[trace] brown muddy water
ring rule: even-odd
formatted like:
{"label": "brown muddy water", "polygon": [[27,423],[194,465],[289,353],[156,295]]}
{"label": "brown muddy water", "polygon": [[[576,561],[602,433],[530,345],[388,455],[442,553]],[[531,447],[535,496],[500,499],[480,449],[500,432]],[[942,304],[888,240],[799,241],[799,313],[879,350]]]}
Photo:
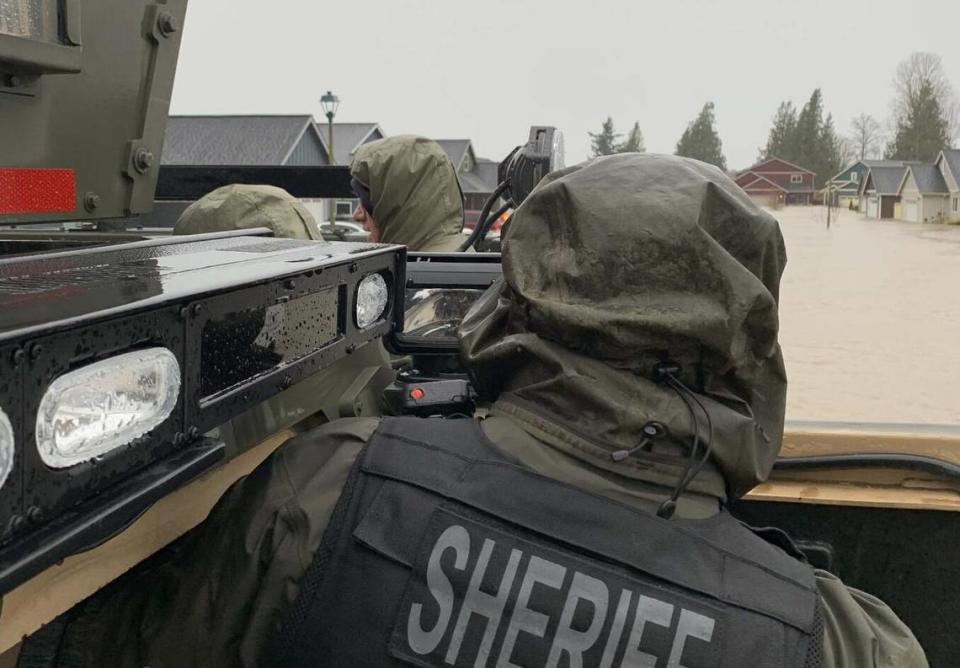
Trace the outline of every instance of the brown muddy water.
{"label": "brown muddy water", "polygon": [[781,339],[789,381],[787,420],[817,420],[858,422],[960,424],[960,227],[868,220],[856,212],[842,211],[827,230],[825,209],[818,207],[793,207],[773,212],[781,224],[787,247],[788,261],[781,289]]}

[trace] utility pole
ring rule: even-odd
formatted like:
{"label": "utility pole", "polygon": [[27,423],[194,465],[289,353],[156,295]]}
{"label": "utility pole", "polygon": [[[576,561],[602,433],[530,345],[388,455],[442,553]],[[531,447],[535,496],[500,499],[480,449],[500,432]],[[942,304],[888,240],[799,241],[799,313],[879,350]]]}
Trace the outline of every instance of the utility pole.
{"label": "utility pole", "polygon": [[833,201],[832,178],[828,180],[827,187],[827,196],[826,200],[827,204],[827,224],[826,222],[827,229],[830,229],[831,223],[831,213]]}

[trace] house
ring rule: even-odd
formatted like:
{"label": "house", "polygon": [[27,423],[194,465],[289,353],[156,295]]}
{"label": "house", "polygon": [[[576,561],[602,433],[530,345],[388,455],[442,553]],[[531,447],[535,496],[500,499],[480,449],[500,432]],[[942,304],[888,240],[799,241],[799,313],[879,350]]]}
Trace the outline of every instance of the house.
{"label": "house", "polygon": [[[387,137],[386,135],[377,123],[333,123],[334,164],[341,165],[350,165],[357,150],[364,144]],[[325,147],[329,142],[329,129],[326,123],[318,122],[317,128],[324,141]]]}
{"label": "house", "polygon": [[896,214],[896,207],[900,200],[899,190],[908,166],[902,162],[898,162],[893,165],[870,166],[866,176],[862,181],[859,192],[861,204],[860,209],[868,218],[881,219],[893,219]]}
{"label": "house", "polygon": [[949,220],[960,221],[960,149],[945,148],[940,152],[934,166],[940,171],[949,192],[949,201],[946,214]]}
{"label": "house", "polygon": [[464,197],[465,222],[469,227],[475,223],[486,201],[498,186],[497,162],[476,156],[471,140],[467,139],[444,140],[436,140],[446,153],[455,167]]}
{"label": "house", "polygon": [[777,208],[783,205],[802,204],[808,205],[812,203],[815,189],[814,185],[816,173],[778,158],[772,157],[738,174],[735,182],[756,202],[762,206]]}
{"label": "house", "polygon": [[[277,115],[171,116],[167,125],[161,163],[167,165],[218,165],[222,166],[245,165],[274,166],[280,165],[319,166],[331,164],[328,148],[328,126],[315,121],[311,114]],[[333,123],[333,164],[349,165],[357,148],[364,144],[384,137],[384,133],[377,123]],[[338,220],[349,219],[355,205],[355,200],[344,199],[336,202],[336,216]],[[321,221],[329,218],[324,200],[304,200],[308,208]]]}
{"label": "house", "polygon": [[900,219],[912,222],[941,222],[947,218],[950,195],[943,173],[935,164],[914,164],[907,166],[897,192],[901,202]]}
{"label": "house", "polygon": [[[864,159],[851,164],[842,171],[830,179],[828,186],[834,193],[834,206],[848,207],[852,204],[858,209],[860,202],[860,186],[870,168],[877,166],[903,166],[903,161]],[[826,193],[826,188],[821,192]]]}

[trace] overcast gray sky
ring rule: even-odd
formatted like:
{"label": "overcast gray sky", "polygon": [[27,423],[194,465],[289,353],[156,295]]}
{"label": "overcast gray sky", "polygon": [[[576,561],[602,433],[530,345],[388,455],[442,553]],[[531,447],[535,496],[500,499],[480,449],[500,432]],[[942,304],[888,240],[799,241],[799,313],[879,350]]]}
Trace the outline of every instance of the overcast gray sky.
{"label": "overcast gray sky", "polygon": [[310,0],[190,0],[171,113],[313,113],[320,117],[319,96],[329,88],[342,98],[338,121],[378,121],[388,134],[415,133],[437,138],[471,138],[479,155],[499,160],[515,145],[523,142],[530,124],[558,125],[566,135],[568,164],[587,157],[590,130],[595,132],[608,114],[624,132],[638,120],[649,151],[672,152],[683,129],[708,99],[715,102],[719,131],[730,168],[749,167],[766,138],[772,116],[781,100],[791,99],[800,107],[815,87],[822,87],[826,111],[832,112],[839,128],[846,134],[851,117],[867,111],[886,124],[892,92],[891,81],[897,63],[914,51],[939,52],[955,89],[960,89],[960,7],[958,0],[817,0],[657,1],[593,0],[586,2],[551,0],[393,0],[322,2]]}

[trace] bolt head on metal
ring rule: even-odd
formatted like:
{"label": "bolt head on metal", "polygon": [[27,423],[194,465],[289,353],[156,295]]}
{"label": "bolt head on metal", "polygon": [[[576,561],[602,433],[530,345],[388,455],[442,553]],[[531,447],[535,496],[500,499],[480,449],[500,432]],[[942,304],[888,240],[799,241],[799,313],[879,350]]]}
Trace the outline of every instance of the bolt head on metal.
{"label": "bolt head on metal", "polygon": [[179,24],[176,17],[168,13],[164,12],[159,15],[157,20],[158,28],[161,34],[166,37],[177,32],[179,29]]}
{"label": "bolt head on metal", "polygon": [[134,166],[136,170],[142,173],[146,172],[153,166],[155,159],[154,153],[145,148],[142,147],[137,149],[134,155]]}
{"label": "bolt head on metal", "polygon": [[87,192],[84,196],[84,205],[85,209],[92,212],[100,206],[100,197],[97,193],[93,192]]}

